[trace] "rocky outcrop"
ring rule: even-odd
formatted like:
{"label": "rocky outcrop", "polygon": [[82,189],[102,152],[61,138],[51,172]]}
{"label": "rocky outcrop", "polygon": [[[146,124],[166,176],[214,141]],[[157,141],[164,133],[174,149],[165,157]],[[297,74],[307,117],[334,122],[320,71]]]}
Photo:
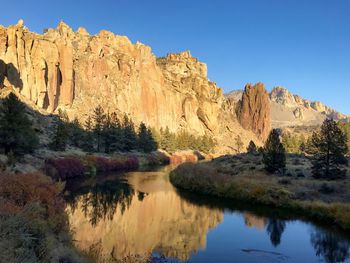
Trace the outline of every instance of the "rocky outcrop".
{"label": "rocky outcrop", "polygon": [[[197,135],[209,134],[218,141],[221,149],[228,153],[232,151],[234,142],[230,139],[238,134],[243,134],[242,139],[246,145],[252,139],[259,143],[255,134],[242,128],[236,117],[235,103],[229,105],[225,100],[221,89],[207,78],[207,66],[195,58],[187,51],[158,58],[152,53],[151,48],[138,42],[134,44],[125,36],[119,36],[105,30],[91,36],[83,27],[75,31],[61,21],[56,29],[46,29],[42,35],[30,32],[24,25],[22,20],[15,25],[4,27],[0,26],[0,97],[4,90],[14,90],[17,95],[29,105],[42,113],[55,113],[60,108],[66,110],[70,120],[76,117],[83,122],[96,106],[101,105],[105,111],[116,112],[121,118],[125,113],[137,124],[143,122],[156,129],[168,127],[173,133],[184,130]],[[252,131],[259,133],[259,128]]]}
{"label": "rocky outcrop", "polygon": [[[273,128],[281,128],[295,126],[311,126],[320,125],[325,118],[332,118],[336,120],[344,120],[349,119],[349,117],[319,102],[314,102],[303,98],[298,95],[293,94],[286,89],[281,87],[274,87],[269,94],[271,111],[271,124]],[[239,104],[239,102],[242,98],[243,94],[243,90],[235,90],[225,95],[227,108],[235,104]]]}
{"label": "rocky outcrop", "polygon": [[262,140],[266,139],[270,131],[271,127],[270,107],[269,96],[267,91],[262,83],[258,83],[254,85],[248,84],[246,85],[241,99],[238,103],[237,108],[237,117],[243,128],[254,131]]}
{"label": "rocky outcrop", "polygon": [[6,28],[0,26],[0,71],[3,78],[0,82],[1,87],[13,87],[25,98],[41,109],[54,113],[59,107],[67,110],[69,117],[77,117],[83,120],[99,103],[107,111],[115,111],[121,115],[126,113],[137,123],[142,121],[155,128],[168,127],[172,132],[184,129],[196,134],[214,133],[218,125],[218,117],[223,99],[221,89],[207,79],[207,68],[205,64],[192,57],[188,51],[177,54],[170,54],[163,58],[156,58],[149,47],[138,42],[134,45],[127,37],[115,35],[105,30],[100,31],[97,35],[91,37],[84,28],[80,28],[75,32],[62,21],[56,29],[48,29],[41,35],[30,32],[23,24],[22,20],[15,25]]}
{"label": "rocky outcrop", "polygon": [[281,87],[275,87],[271,90],[270,94],[272,117],[272,123],[273,127],[299,126],[303,126],[318,125],[322,123],[325,118],[332,118],[336,120],[340,120],[347,119],[348,117],[327,106],[320,102],[316,102],[305,99],[297,95],[293,94],[286,89]]}

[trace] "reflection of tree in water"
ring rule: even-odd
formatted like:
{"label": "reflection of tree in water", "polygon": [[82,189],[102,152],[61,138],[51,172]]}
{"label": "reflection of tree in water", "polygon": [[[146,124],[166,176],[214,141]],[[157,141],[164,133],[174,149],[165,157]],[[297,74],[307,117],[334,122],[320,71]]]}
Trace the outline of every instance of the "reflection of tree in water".
{"label": "reflection of tree in water", "polygon": [[85,217],[89,218],[90,223],[94,226],[102,219],[107,219],[112,220],[118,206],[119,205],[122,214],[124,213],[125,209],[129,207],[131,203],[132,197],[135,192],[126,181],[120,180],[116,181],[106,181],[101,184],[97,184],[92,187],[90,186],[81,188],[76,191],[72,192],[71,191],[71,195],[67,196],[66,201],[70,206],[73,212],[77,207],[78,202],[81,202],[82,211],[84,212]]}
{"label": "reflection of tree in water", "polygon": [[275,247],[279,245],[281,241],[281,237],[283,232],[284,232],[286,225],[285,221],[283,220],[282,220],[271,218],[268,223],[267,228],[267,233],[269,234],[271,242]]}
{"label": "reflection of tree in water", "polygon": [[349,256],[349,245],[350,245],[348,241],[340,238],[333,233],[316,229],[311,235],[311,242],[315,250],[317,256],[322,256],[327,263],[344,262]]}

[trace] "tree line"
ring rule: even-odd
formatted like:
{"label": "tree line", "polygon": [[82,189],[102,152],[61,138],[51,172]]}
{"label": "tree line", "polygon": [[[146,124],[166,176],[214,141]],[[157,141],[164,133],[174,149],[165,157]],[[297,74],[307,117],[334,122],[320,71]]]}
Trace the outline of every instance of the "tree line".
{"label": "tree line", "polygon": [[[110,153],[118,151],[124,152],[137,151],[148,153],[158,149],[159,148],[171,152],[190,149],[208,153],[214,150],[215,144],[214,140],[210,137],[206,135],[200,136],[195,136],[184,131],[176,134],[171,132],[168,127],[159,131],[146,126],[142,121],[136,129],[134,122],[126,114],[120,119],[116,113],[105,112],[101,106],[97,106],[93,111],[86,119],[84,123],[80,123],[77,118],[70,121],[66,112],[62,110],[58,110],[58,116],[54,122],[49,146],[52,150],[59,151],[64,151],[68,145],[76,147],[88,152],[99,152]],[[39,145],[38,131],[34,129],[33,122],[28,116],[25,105],[19,100],[15,94],[11,93],[3,101],[0,107],[0,151],[8,155],[20,156],[28,153],[32,153]]]}
{"label": "tree line", "polygon": [[142,121],[137,129],[132,121],[126,114],[121,121],[115,113],[105,113],[102,107],[98,106],[94,110],[92,114],[86,119],[84,124],[81,124],[76,117],[71,123],[67,115],[64,111],[59,110],[59,117],[55,125],[55,129],[52,141],[50,145],[51,150],[65,151],[67,145],[71,145],[75,147],[80,148],[88,152],[99,152],[110,153],[118,151],[130,152],[134,150],[148,153],[157,149],[158,147],[151,130]]}
{"label": "tree line", "polygon": [[164,129],[161,128],[159,132],[155,131],[153,132],[158,143],[160,148],[165,150],[171,153],[177,150],[194,150],[199,151],[205,153],[209,153],[213,152],[216,145],[216,143],[214,139],[208,135],[196,136],[185,131],[180,131],[182,132],[176,133],[170,132],[169,128],[167,127]]}

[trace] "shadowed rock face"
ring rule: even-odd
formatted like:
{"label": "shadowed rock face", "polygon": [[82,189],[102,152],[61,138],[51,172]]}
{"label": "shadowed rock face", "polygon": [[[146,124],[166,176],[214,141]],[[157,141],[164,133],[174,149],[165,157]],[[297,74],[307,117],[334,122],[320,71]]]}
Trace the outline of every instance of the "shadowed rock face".
{"label": "shadowed rock face", "polygon": [[251,130],[259,136],[262,140],[266,139],[270,131],[271,127],[270,106],[269,95],[262,83],[258,83],[254,85],[248,84],[246,85],[241,99],[238,103],[237,108],[237,117],[243,128]]}

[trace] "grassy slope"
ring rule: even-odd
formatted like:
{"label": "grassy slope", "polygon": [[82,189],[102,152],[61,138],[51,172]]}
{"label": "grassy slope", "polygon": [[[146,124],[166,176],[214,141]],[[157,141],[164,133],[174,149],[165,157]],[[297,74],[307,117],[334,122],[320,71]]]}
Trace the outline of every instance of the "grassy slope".
{"label": "grassy slope", "polygon": [[293,155],[288,157],[286,176],[269,175],[264,172],[261,160],[261,156],[245,155],[238,156],[227,156],[216,159],[210,162],[200,163],[196,164],[188,163],[181,165],[171,173],[170,180],[176,187],[193,192],[203,194],[257,204],[267,205],[272,207],[286,209],[293,212],[297,215],[305,216],[309,218],[336,225],[346,230],[350,230],[350,194],[347,188],[350,183],[349,179],[334,181],[328,181],[316,180],[310,177],[308,173],[310,165],[309,161],[304,157]]}

